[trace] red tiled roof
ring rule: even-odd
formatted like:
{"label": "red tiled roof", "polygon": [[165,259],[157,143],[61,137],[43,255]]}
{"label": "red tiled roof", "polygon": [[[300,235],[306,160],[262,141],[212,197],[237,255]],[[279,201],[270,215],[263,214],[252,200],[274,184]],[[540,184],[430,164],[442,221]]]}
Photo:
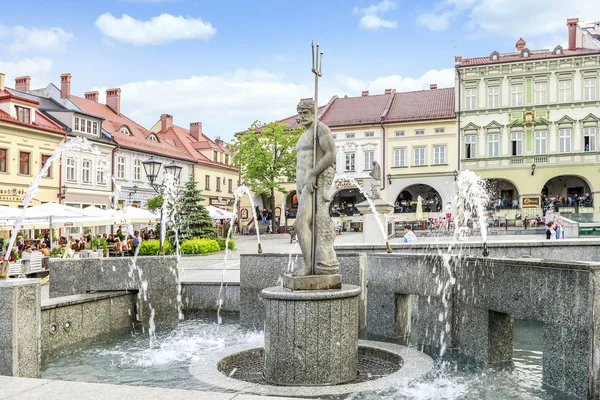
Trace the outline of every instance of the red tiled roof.
{"label": "red tiled roof", "polygon": [[[298,121],[299,117],[297,113],[295,115],[288,117],[275,121],[275,122],[283,124],[285,124],[287,129],[295,129],[301,127],[300,123]],[[322,114],[323,110],[327,107],[325,106],[320,106],[319,109],[319,114]],[[262,131],[263,127],[258,127],[253,131],[256,133]],[[244,134],[248,132],[248,130],[244,130],[246,131],[242,131],[235,133],[235,135]]]}
{"label": "red tiled roof", "polygon": [[44,116],[43,114],[36,110],[35,109],[36,117],[36,121],[30,124],[22,122],[17,119],[10,116],[11,115],[2,110],[0,110],[0,121],[5,121],[17,125],[28,127],[34,129],[38,129],[49,132],[61,135],[64,135],[64,132],[60,126]]}
{"label": "red tiled roof", "polygon": [[[336,127],[358,125],[368,125],[373,124],[436,119],[454,118],[454,88],[436,89],[398,93],[394,91],[384,94],[365,96],[339,98],[335,95],[328,104],[319,108],[320,120],[330,127]],[[290,128],[296,128],[300,126],[297,120],[298,114],[276,122],[284,123]],[[249,131],[243,131],[235,134],[243,134]],[[255,132],[260,132],[262,128],[258,128]]]}
{"label": "red tiled roof", "polygon": [[561,54],[554,54],[550,51],[546,52],[530,52],[529,57],[523,57],[518,53],[512,53],[505,55],[500,55],[497,60],[492,60],[489,56],[474,58],[465,58],[457,65],[461,67],[477,65],[494,64],[512,62],[544,59],[566,57],[585,55],[593,55],[600,54],[600,50],[587,49],[579,48],[581,49],[572,50],[564,49]]}
{"label": "red tiled roof", "polygon": [[321,118],[322,122],[331,127],[355,125],[376,124],[381,122],[382,118],[391,98],[392,94],[387,94],[371,95],[365,96],[336,98],[333,102],[330,107]]}
{"label": "red tiled roof", "polygon": [[196,150],[201,149],[207,149],[209,148],[220,149],[229,153],[229,149],[223,146],[220,146],[202,133],[199,141],[192,137],[188,130],[182,127],[173,124],[166,132],[161,131],[156,134],[159,140],[168,140],[173,142],[176,147],[181,149],[192,155],[196,162],[203,164],[221,168],[226,168],[235,171],[239,170],[236,167],[230,166],[220,163],[215,162],[211,160],[203,154]]}
{"label": "red tiled roof", "polygon": [[389,112],[384,121],[385,123],[411,121],[451,118],[455,118],[454,88],[436,89],[396,93]]}
{"label": "red tiled roof", "polygon": [[5,89],[3,89],[0,93],[0,101],[2,101],[11,99],[35,105],[39,105],[39,102],[34,100],[19,96],[16,95],[9,91]]}
{"label": "red tiled roof", "polygon": [[[161,142],[157,143],[147,139],[150,133],[147,129],[122,114],[118,115],[106,105],[90,100],[85,99],[71,94],[70,99],[85,112],[99,117],[104,118],[103,128],[112,133],[115,140],[121,147],[162,155],[188,161],[195,160],[185,148],[178,148],[174,145],[166,142]],[[119,130],[124,125],[129,129],[131,136],[120,133]]]}

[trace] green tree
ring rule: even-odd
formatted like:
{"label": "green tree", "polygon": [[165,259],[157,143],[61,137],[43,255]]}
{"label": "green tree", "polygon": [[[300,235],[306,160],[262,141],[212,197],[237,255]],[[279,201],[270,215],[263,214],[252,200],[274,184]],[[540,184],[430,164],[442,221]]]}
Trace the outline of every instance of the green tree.
{"label": "green tree", "polygon": [[[214,239],[218,236],[216,230],[213,226],[213,222],[207,209],[201,203],[205,199],[201,197],[201,193],[197,186],[194,173],[192,172],[182,191],[181,195],[177,200],[177,213],[175,216],[175,222],[178,228],[178,236],[180,241],[196,238],[203,238]],[[175,234],[169,233],[168,237]]]}
{"label": "green tree", "polygon": [[[247,132],[237,137],[232,144],[233,158],[235,165],[239,167],[241,178],[253,193],[265,194],[269,201],[269,208],[274,214],[275,208],[275,191],[287,192],[281,183],[288,182],[294,182],[296,178],[296,144],[302,132],[301,128],[290,129],[284,124],[276,122],[265,124],[255,121]],[[273,227],[276,232],[276,221],[273,216]]]}

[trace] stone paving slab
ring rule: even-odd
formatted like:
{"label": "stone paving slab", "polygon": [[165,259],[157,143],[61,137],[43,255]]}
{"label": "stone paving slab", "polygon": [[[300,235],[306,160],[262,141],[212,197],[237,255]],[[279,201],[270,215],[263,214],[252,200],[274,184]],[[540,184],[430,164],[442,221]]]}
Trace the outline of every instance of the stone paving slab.
{"label": "stone paving slab", "polygon": [[[89,383],[12,377],[0,376],[0,400],[46,400],[50,399],[73,400],[120,400],[124,399],[133,400],[226,400],[259,400],[261,396],[239,393],[227,393],[205,392],[188,390],[106,384],[100,383]],[[271,400],[286,400],[282,397],[270,397]]]}

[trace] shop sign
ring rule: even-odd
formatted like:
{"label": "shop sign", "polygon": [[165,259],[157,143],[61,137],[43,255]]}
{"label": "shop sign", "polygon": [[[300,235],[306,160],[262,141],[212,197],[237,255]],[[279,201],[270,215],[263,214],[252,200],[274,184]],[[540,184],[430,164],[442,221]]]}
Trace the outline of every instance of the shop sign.
{"label": "shop sign", "polygon": [[[337,180],[335,184],[336,189],[349,189],[356,188],[356,185],[352,182],[348,180]],[[363,180],[356,180],[356,181],[360,187],[364,186]]]}
{"label": "shop sign", "polygon": [[540,197],[538,196],[526,196],[528,197],[523,197],[522,202],[522,208],[540,208]]}
{"label": "shop sign", "polygon": [[22,202],[25,195],[26,191],[25,189],[12,188],[4,187],[0,187],[0,200],[5,201],[15,201]]}
{"label": "shop sign", "polygon": [[211,205],[217,205],[226,206],[229,202],[229,200],[228,199],[224,199],[221,197],[217,197],[219,198],[211,198],[209,201]]}
{"label": "shop sign", "polygon": [[72,227],[73,225],[73,223],[71,222],[65,222],[64,225],[66,227]]}

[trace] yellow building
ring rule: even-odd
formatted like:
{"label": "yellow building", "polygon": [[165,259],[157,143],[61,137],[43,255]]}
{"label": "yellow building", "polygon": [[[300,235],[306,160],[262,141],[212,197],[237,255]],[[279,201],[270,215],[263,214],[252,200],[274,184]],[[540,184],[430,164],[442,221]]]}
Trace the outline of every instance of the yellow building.
{"label": "yellow building", "polygon": [[[4,74],[0,73],[0,205],[14,207],[22,206],[25,194],[33,178],[42,168],[46,160],[52,156],[59,144],[66,138],[65,133],[60,126],[43,115],[38,109],[38,102],[14,94],[4,87]],[[46,176],[42,178],[39,189],[30,202],[31,206],[49,202],[57,202],[61,180],[60,162],[53,163]]]}
{"label": "yellow building", "polygon": [[400,93],[396,94],[390,110],[385,119],[386,147],[385,178],[388,184],[385,198],[390,203],[395,205],[395,213],[403,219],[413,219],[418,198],[422,197],[422,209],[425,217],[438,217],[451,207],[454,190],[454,172],[458,167],[456,131],[456,121],[454,117],[454,88],[437,89],[433,84],[430,90]]}
{"label": "yellow building", "polygon": [[[370,95],[368,91],[363,91],[361,96],[340,98],[335,96],[324,106],[319,108],[319,119],[329,126],[336,146],[336,180],[332,189],[332,200],[330,204],[330,212],[332,216],[342,215],[351,224],[350,228],[361,229],[362,218],[355,206],[365,200],[361,190],[369,191],[369,182],[374,160],[379,163],[383,174],[381,198],[391,203],[404,200],[408,203],[406,207],[398,207],[396,211],[406,213],[405,218],[415,217],[409,204],[419,196],[423,197],[425,210],[437,211],[443,209],[443,204],[451,201],[454,172],[458,166],[456,154],[456,126],[454,116],[454,89],[437,89],[437,85],[431,85],[431,90],[401,93],[389,88],[382,94]],[[287,194],[276,192],[275,197],[275,217],[281,215],[279,223],[291,225],[297,209],[297,198],[295,194],[295,182],[285,182],[284,187],[288,190]],[[291,128],[298,128],[297,115],[279,121]],[[255,203],[261,210],[267,203],[265,196],[254,196]],[[251,207],[246,199],[241,204],[243,209]],[[242,215],[242,226],[246,216],[251,217],[246,210]]]}

